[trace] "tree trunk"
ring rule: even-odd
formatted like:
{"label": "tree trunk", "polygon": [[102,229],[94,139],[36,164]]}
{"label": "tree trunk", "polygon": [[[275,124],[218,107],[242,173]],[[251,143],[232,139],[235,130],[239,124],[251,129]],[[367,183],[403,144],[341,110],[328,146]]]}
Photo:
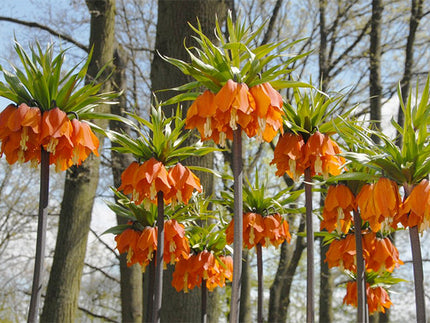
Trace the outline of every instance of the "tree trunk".
{"label": "tree trunk", "polygon": [[[80,284],[83,267],[94,199],[98,183],[100,159],[92,155],[79,167],[74,166],[67,171],[64,192],[64,196],[61,207],[59,225],[54,257],[41,321],[46,322],[57,322],[66,323],[75,321],[75,314],[77,307]],[[104,1],[86,1],[91,14],[90,44],[94,47],[93,57],[88,70],[88,79],[94,77],[102,66],[112,61],[113,55],[115,14],[115,0],[106,0]],[[101,91],[109,91],[111,86],[108,82],[102,86]],[[100,107],[99,110],[106,111],[107,107]],[[109,74],[109,68],[105,72]]]}
{"label": "tree trunk", "polygon": [[[412,70],[414,63],[414,51],[413,51],[416,35],[417,30],[421,19],[423,15],[423,0],[411,0],[411,14],[409,26],[409,32],[406,45],[405,52],[405,58],[404,73],[401,82],[400,82],[403,101],[406,102],[410,89],[412,74]],[[400,126],[403,126],[404,122],[404,115],[401,106],[399,106],[398,111],[398,116],[397,121]],[[396,138],[396,145],[401,146],[402,144],[402,137],[398,135]]]}
{"label": "tree trunk", "polygon": [[[189,26],[188,21],[196,27],[198,16],[203,32],[210,38],[214,38],[215,17],[222,21],[226,14],[227,7],[226,1],[218,0],[211,1],[197,0],[180,0],[176,1],[158,0],[158,21],[157,26],[155,48],[160,54],[188,61],[189,57],[184,48],[184,38],[188,46],[193,42],[190,36],[194,34]],[[201,319],[200,312],[201,293],[198,287],[188,293],[179,293],[171,286],[173,267],[169,265],[165,273],[163,288],[163,299],[161,315],[161,322],[197,322]],[[155,54],[151,67],[151,78],[152,90],[156,93],[159,100],[163,101],[177,94],[169,91],[157,93],[156,91],[181,85],[191,80],[176,68],[168,64]],[[214,163],[211,155],[204,157],[188,159],[186,163],[212,168]],[[210,194],[212,190],[213,180],[209,174],[198,173],[205,192]],[[211,312],[213,308],[208,308],[208,320],[217,321],[217,313]],[[173,109],[164,109],[167,116],[171,115]]]}
{"label": "tree trunk", "polygon": [[[289,246],[285,241],[281,246],[280,261],[275,278],[270,289],[269,310],[269,315],[268,322],[286,322],[288,311],[288,307],[290,303],[290,293],[292,284],[296,270],[305,247],[303,236],[299,235],[298,234],[292,255],[289,251]],[[303,233],[305,228],[305,220],[304,216],[301,216],[298,231],[299,232]]]}
{"label": "tree trunk", "polygon": [[[127,266],[126,253],[119,256],[120,264],[121,286],[121,304],[122,322],[133,322],[138,323],[142,322],[142,312],[143,308],[142,301],[142,278],[141,267],[137,264],[130,267]],[[111,110],[112,114],[124,116],[127,109],[126,91],[127,87],[126,76],[127,54],[118,44],[114,53],[114,58],[115,70],[113,78],[115,91],[124,91],[124,93],[119,99],[119,104],[112,106]],[[119,153],[113,150],[111,151],[111,164],[113,176],[114,187],[118,188],[121,183],[121,174],[134,160],[131,155]],[[109,121],[109,128],[120,133],[122,131],[130,134],[130,128],[123,123],[116,121]],[[127,219],[117,216],[117,220],[118,224],[123,224],[127,223]]]}
{"label": "tree trunk", "polygon": [[[369,81],[370,105],[370,119],[376,122],[375,127],[380,130],[381,112],[381,98],[382,94],[381,75],[381,24],[383,8],[382,0],[373,0],[372,3],[371,29],[370,36],[370,49],[369,56],[370,54]],[[375,142],[379,142],[379,137],[375,136],[372,137]]]}

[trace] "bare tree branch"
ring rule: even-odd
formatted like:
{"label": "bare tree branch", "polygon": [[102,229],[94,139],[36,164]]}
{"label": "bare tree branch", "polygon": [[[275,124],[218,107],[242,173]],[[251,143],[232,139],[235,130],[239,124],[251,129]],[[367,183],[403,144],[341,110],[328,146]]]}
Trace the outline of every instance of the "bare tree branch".
{"label": "bare tree branch", "polygon": [[114,320],[103,315],[96,314],[80,306],[79,305],[78,309],[83,312],[92,317],[97,318],[103,319],[105,321],[110,322],[119,323],[119,321]]}
{"label": "bare tree branch", "polygon": [[266,32],[263,39],[261,43],[261,45],[263,45],[267,43],[271,37],[272,33],[273,35],[273,30],[278,14],[280,8],[282,4],[283,0],[277,0],[273,9],[273,11],[268,24]]}
{"label": "bare tree branch", "polygon": [[86,52],[90,52],[88,46],[82,44],[71,37],[67,35],[61,33],[47,26],[39,24],[40,23],[35,22],[31,22],[14,18],[8,17],[0,16],[0,21],[6,21],[34,28],[38,28],[48,32],[49,33],[66,41],[71,43],[80,48]]}

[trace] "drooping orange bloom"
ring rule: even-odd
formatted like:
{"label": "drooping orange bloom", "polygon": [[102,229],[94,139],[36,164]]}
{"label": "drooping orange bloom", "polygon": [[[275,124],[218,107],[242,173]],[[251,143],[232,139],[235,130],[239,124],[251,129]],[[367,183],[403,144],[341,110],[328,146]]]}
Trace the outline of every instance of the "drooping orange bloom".
{"label": "drooping orange bloom", "polygon": [[211,291],[218,286],[223,287],[225,284],[225,278],[231,280],[232,276],[232,260],[229,256],[217,258],[213,253],[205,250],[187,259],[182,259],[177,262],[175,266],[175,270],[173,274],[172,286],[178,291],[184,290],[185,293],[197,286],[201,286],[203,280],[205,280],[207,289]]}
{"label": "drooping orange bloom", "polygon": [[[289,226],[287,221],[283,219],[281,215],[277,213],[272,215],[262,216],[256,213],[245,213],[243,216],[243,246],[246,248],[251,249],[259,243],[263,246],[267,246],[271,244],[276,247],[283,243],[285,240],[289,243],[291,239],[291,236],[289,232]],[[233,218],[226,229],[226,240],[228,244],[233,243],[234,233],[234,221]]]}
{"label": "drooping orange bloom", "polygon": [[345,159],[339,155],[341,152],[336,142],[331,140],[328,135],[316,131],[315,133],[310,136],[305,145],[304,150],[304,161],[303,159],[304,168],[311,167],[311,176],[318,175],[323,175],[324,178],[327,178],[329,174],[334,175],[339,175],[342,171],[343,167],[341,166],[345,163]]}
{"label": "drooping orange bloom", "polygon": [[362,219],[369,222],[369,225],[372,231],[376,232],[380,230],[386,230],[390,225],[393,226],[393,220],[399,211],[400,201],[401,201],[398,189],[397,184],[386,178],[381,178],[374,184],[367,184],[362,187],[356,198],[357,205],[360,209]]}
{"label": "drooping orange bloom", "polygon": [[351,213],[354,209],[354,196],[348,187],[342,184],[334,185],[329,187],[324,203],[324,207],[322,215],[323,219],[320,224],[321,230],[325,229],[329,232],[333,232],[335,230],[339,233],[347,233],[351,226],[353,218]]}
{"label": "drooping orange bloom", "polygon": [[199,178],[188,168],[179,163],[177,163],[174,167],[170,168],[168,174],[168,179],[171,189],[166,193],[165,198],[166,201],[171,201],[171,203],[178,203],[176,202],[187,204],[195,188],[198,192],[202,192],[202,189]]}
{"label": "drooping orange bloom", "polygon": [[296,182],[303,173],[305,169],[304,164],[304,150],[303,148],[305,144],[301,134],[287,133],[280,137],[274,151],[274,158],[270,164],[276,164],[277,169],[276,176],[282,176],[286,173]]}
{"label": "drooping orange bloom", "polygon": [[339,267],[350,271],[356,271],[356,245],[355,238],[354,234],[347,234],[344,238],[340,239],[336,239],[331,242],[328,250],[326,254],[326,258],[325,260],[328,264],[329,268],[335,267]]}
{"label": "drooping orange bloom", "polygon": [[404,264],[399,258],[399,253],[396,247],[392,243],[389,238],[378,238],[374,232],[364,232],[362,241],[363,245],[363,255],[366,265],[366,270],[368,271],[381,272],[385,271],[392,272],[397,266]]}
{"label": "drooping orange bloom", "polygon": [[73,141],[72,161],[74,165],[79,165],[89,156],[91,152],[95,154],[93,155],[99,156],[98,152],[99,142],[97,137],[92,131],[89,125],[76,119],[71,120],[73,130],[72,143]]}
{"label": "drooping orange bloom", "polygon": [[279,130],[283,133],[282,123],[283,124],[282,117],[284,113],[282,108],[283,102],[281,95],[268,83],[264,83],[252,87],[248,90],[253,97],[255,102],[255,109],[252,113],[253,118],[246,128],[243,130],[247,133],[248,137],[253,137],[257,135],[257,137],[266,141],[267,142],[271,142]]}
{"label": "drooping orange bloom", "polygon": [[264,238],[260,242],[263,246],[271,244],[276,247],[283,243],[286,240],[288,244],[291,240],[291,235],[290,235],[288,222],[284,219],[282,217],[278,212],[272,215],[268,215],[263,217],[264,227]]}
{"label": "drooping orange bloom", "polygon": [[394,221],[396,224],[400,222],[404,227],[411,227],[418,226],[419,232],[422,232],[430,227],[430,183],[426,178],[417,185],[412,189],[411,193],[405,200],[402,204],[399,212],[397,216]]}
{"label": "drooping orange bloom", "polygon": [[206,140],[213,139],[213,134],[214,122],[213,118],[216,112],[216,106],[214,100],[216,95],[207,89],[205,92],[196,98],[196,99],[189,108],[187,112],[186,123],[186,129],[192,129],[197,128],[200,134],[202,141]]}
{"label": "drooping orange bloom", "polygon": [[152,260],[154,256],[157,249],[158,239],[157,241],[158,228],[154,227],[147,226],[143,230],[137,242],[135,251],[136,257],[138,261],[142,267],[142,271],[144,272],[146,268]]}
{"label": "drooping orange bloom", "polygon": [[168,173],[162,162],[157,161],[155,158],[151,158],[140,165],[136,162],[134,162],[125,170],[121,176],[122,182],[118,190],[122,190],[125,194],[132,194],[132,199],[136,204],[140,204],[145,200],[149,201],[154,204],[157,203],[157,192],[162,191],[164,195],[168,194],[171,188],[168,177]]}
{"label": "drooping orange bloom", "polygon": [[253,97],[250,95],[248,86],[244,83],[237,83],[230,79],[226,83],[216,95],[214,100],[217,110],[215,117],[218,125],[218,131],[223,131],[223,126],[228,124],[232,130],[236,130],[239,124],[244,130],[252,119],[251,114],[255,109],[255,103]]}
{"label": "drooping orange bloom", "polygon": [[[264,242],[264,222],[263,218],[260,214],[254,213],[243,213],[243,246],[249,249],[253,248],[257,243]],[[226,229],[226,240],[228,244],[232,244],[234,239],[234,221],[233,218]]]}
{"label": "drooping orange bloom", "polygon": [[165,264],[169,263],[173,264],[183,258],[189,258],[190,250],[189,241],[185,235],[185,231],[184,226],[173,219],[165,221],[164,226],[164,239],[165,237],[163,259]]}
{"label": "drooping orange bloom", "polygon": [[[373,314],[375,312],[380,312],[385,313],[385,309],[391,307],[392,303],[387,292],[384,288],[380,286],[372,287],[366,282],[366,291],[369,314]],[[343,300],[343,304],[351,305],[357,307],[357,281],[347,282],[347,292]]]}
{"label": "drooping orange bloom", "polygon": [[117,244],[116,248],[117,248],[120,254],[127,252],[127,265],[130,266],[134,264],[139,262],[139,259],[136,257],[135,250],[137,250],[137,243],[140,237],[141,233],[140,231],[137,231],[131,228],[125,230],[120,234],[115,236],[115,240]]}
{"label": "drooping orange bloom", "polygon": [[40,140],[41,122],[42,118],[40,109],[35,107],[30,107],[24,104],[17,106],[10,104],[0,114],[0,141],[2,141],[0,156],[4,153],[9,164],[13,164],[17,161],[21,163],[26,162],[30,160],[35,163],[40,162]]}

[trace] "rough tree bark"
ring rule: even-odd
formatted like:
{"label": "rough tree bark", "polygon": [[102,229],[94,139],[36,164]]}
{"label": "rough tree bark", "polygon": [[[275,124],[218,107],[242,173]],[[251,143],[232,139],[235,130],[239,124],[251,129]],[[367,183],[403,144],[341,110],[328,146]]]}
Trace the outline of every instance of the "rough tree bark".
{"label": "rough tree bark", "polygon": [[[405,60],[404,71],[402,79],[400,83],[403,100],[406,102],[410,88],[412,75],[412,71],[414,64],[414,45],[417,31],[420,21],[423,16],[423,0],[411,0],[411,13],[409,25],[409,32],[405,49]],[[398,116],[397,121],[400,126],[403,126],[404,122],[404,115],[401,106],[399,106],[398,111]],[[402,144],[402,137],[397,135],[396,140],[396,145],[401,146]]]}
{"label": "rough tree bark", "polygon": [[[119,256],[120,263],[121,289],[121,304],[122,322],[131,322],[138,323],[142,322],[142,278],[141,267],[137,264],[130,267],[127,266],[126,253]],[[111,110],[112,114],[125,116],[127,109],[126,91],[127,87],[126,73],[127,59],[128,61],[127,53],[123,50],[121,46],[117,44],[114,54],[114,59],[115,71],[113,77],[113,87],[115,91],[125,91],[119,99],[118,105],[112,106]],[[118,188],[121,183],[121,174],[134,160],[130,154],[122,154],[112,150],[111,155],[111,164],[113,176],[114,187]],[[110,129],[119,132],[131,133],[129,127],[123,123],[115,121],[109,121]],[[117,215],[117,220],[118,224],[125,224],[127,220]]]}
{"label": "rough tree bark", "polygon": [[[303,236],[298,235],[294,247],[290,247],[285,241],[281,246],[280,262],[277,271],[275,278],[270,289],[269,312],[268,322],[287,322],[288,307],[290,303],[290,293],[292,284],[296,270],[303,252],[306,247]],[[298,228],[298,232],[304,232],[305,228],[305,220],[304,215],[300,217],[300,224]]]}
{"label": "rough tree bark", "polygon": [[[188,55],[185,50],[183,41],[190,45],[193,32],[188,25],[188,21],[196,27],[198,17],[203,31],[207,36],[212,37],[215,24],[215,15],[222,21],[227,11],[227,1],[219,0],[208,1],[200,0],[182,0],[178,1],[158,0],[158,16],[155,49],[162,54],[188,61]],[[163,299],[161,321],[168,322],[196,322],[200,320],[200,289],[195,289],[188,293],[178,293],[171,285],[173,267],[169,265],[165,273],[163,288]],[[159,56],[155,54],[151,67],[151,82],[153,91],[179,86],[191,80],[177,69],[163,61]],[[211,155],[202,158],[188,159],[186,163],[212,168],[214,163]],[[213,178],[208,174],[199,174],[205,193],[210,194],[212,190]],[[156,94],[159,100],[164,101],[176,93],[161,92]],[[208,320],[217,320],[216,313],[208,312]],[[165,109],[166,114],[170,115],[172,109]],[[209,306],[210,311],[215,307]]]}
{"label": "rough tree bark", "polygon": [[[74,322],[77,307],[80,284],[94,199],[98,182],[100,159],[92,155],[80,166],[71,168],[67,171],[64,192],[64,196],[61,207],[59,225],[54,257],[41,320],[43,322],[59,322],[63,323]],[[88,70],[87,78],[90,79],[96,75],[101,67],[112,61],[114,41],[115,0],[108,0],[102,1],[88,0],[87,5],[91,14],[90,46],[94,46],[93,57]],[[101,91],[110,91],[110,85],[107,81],[102,87]],[[99,110],[107,111],[107,107],[99,107]],[[108,68],[105,73],[110,73]]]}
{"label": "rough tree bark", "polygon": [[[370,42],[369,57],[370,61],[369,72],[369,83],[370,105],[370,119],[376,122],[375,127],[380,130],[381,110],[381,98],[382,94],[381,75],[381,24],[383,8],[383,4],[382,0],[373,0],[372,3],[371,29],[370,34]],[[376,136],[372,137],[375,142],[379,142],[379,138]]]}

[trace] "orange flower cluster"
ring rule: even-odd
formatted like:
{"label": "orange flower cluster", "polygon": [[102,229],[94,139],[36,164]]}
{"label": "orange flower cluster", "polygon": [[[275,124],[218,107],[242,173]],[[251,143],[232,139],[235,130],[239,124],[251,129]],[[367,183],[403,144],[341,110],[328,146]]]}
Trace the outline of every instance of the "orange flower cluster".
{"label": "orange flower cluster", "polygon": [[173,275],[172,285],[178,292],[182,290],[186,293],[191,290],[196,286],[201,286],[202,280],[205,280],[207,289],[212,292],[215,287],[224,287],[226,278],[232,282],[233,270],[233,261],[231,256],[223,256],[217,257],[211,252],[205,250],[203,251],[191,256],[187,259],[183,258],[176,263]]}
{"label": "orange flower cluster", "polygon": [[367,271],[381,272],[385,271],[392,272],[397,266],[404,264],[399,258],[399,253],[397,248],[393,245],[391,241],[388,237],[384,238],[378,238],[374,232],[368,232],[363,235],[363,256],[366,263],[366,267]]}
{"label": "orange flower cluster", "polygon": [[216,143],[224,147],[226,139],[233,140],[233,130],[237,129],[238,125],[244,130],[248,137],[252,137],[256,136],[268,142],[272,141],[278,130],[282,130],[283,101],[279,93],[268,83],[257,85],[249,89],[245,83],[237,83],[230,79],[221,89],[217,94],[207,90],[195,100],[188,110],[186,121],[186,129],[192,129],[197,128],[203,141],[212,139]]}
{"label": "orange flower cluster", "polygon": [[[372,287],[366,282],[366,291],[367,299],[369,314],[373,314],[375,312],[381,312],[385,313],[385,309],[390,308],[392,303],[387,292],[384,288],[380,286]],[[352,281],[347,283],[347,292],[343,300],[343,303],[357,307],[357,281]]]}
{"label": "orange flower cluster", "polygon": [[[142,266],[142,270],[144,271],[154,257],[154,253],[157,249],[157,237],[158,231],[157,227],[146,226],[141,232],[132,228],[128,228],[114,238],[117,244],[116,247],[120,254],[127,252],[127,265],[129,266],[138,263]],[[190,253],[190,249],[188,240],[185,234],[184,226],[175,220],[169,220],[164,222],[164,235],[165,243],[163,257],[164,264],[168,263],[172,264],[183,259],[187,259]]]}
{"label": "orange flower cluster", "polygon": [[136,204],[140,204],[144,201],[149,201],[153,203],[157,203],[157,192],[164,192],[164,200],[166,204],[181,202],[187,204],[191,196],[194,189],[201,192],[202,190],[199,178],[188,169],[179,163],[167,171],[162,162],[157,161],[154,157],[142,163],[134,162],[121,174],[121,184],[118,190],[122,190],[124,194],[132,194],[132,199]]}
{"label": "orange flower cluster", "polygon": [[322,215],[323,219],[320,224],[321,230],[325,229],[329,232],[337,231],[339,233],[347,233],[351,226],[353,219],[351,212],[355,209],[355,200],[354,196],[348,187],[342,184],[339,184],[334,186],[330,186],[328,190],[324,205],[323,213]]}
{"label": "orange flower cluster", "polygon": [[382,177],[374,184],[367,184],[363,186],[356,198],[357,205],[360,209],[362,219],[369,222],[369,225],[372,231],[376,232],[382,229],[383,231],[387,229],[391,226],[395,227],[393,221],[397,214],[398,214],[401,201],[398,189],[397,184],[387,178]]}
{"label": "orange flower cluster", "polygon": [[394,221],[396,224],[400,222],[404,227],[411,227],[418,226],[419,232],[422,232],[430,227],[430,183],[426,178],[413,188],[411,194],[407,197],[403,203],[397,216]]}
{"label": "orange flower cluster", "polygon": [[23,163],[29,161],[35,164],[39,163],[41,159],[41,146],[50,154],[50,164],[56,164],[56,171],[62,171],[67,169],[73,165],[80,165],[88,156],[92,152],[98,157],[98,151],[99,141],[92,131],[88,124],[80,121],[76,119],[70,120],[65,112],[57,108],[42,112],[39,108],[22,104],[17,107],[12,104],[0,113],[0,139],[2,143],[0,152],[0,156],[4,153],[9,164],[17,162]]}
{"label": "orange flower cluster", "polygon": [[[396,266],[397,267],[403,263],[399,258],[399,253],[396,247],[391,242],[389,238],[378,238],[374,232],[363,232],[363,257],[365,261],[366,271],[382,272],[385,271],[392,272]],[[349,234],[344,238],[339,240],[335,240],[331,243],[327,252],[325,262],[328,263],[329,268],[338,267],[348,270],[352,272],[356,272],[356,246],[354,234]]]}
{"label": "orange flower cluster", "polygon": [[276,175],[281,176],[286,172],[293,180],[297,181],[307,167],[311,167],[311,176],[321,175],[326,179],[329,174],[338,176],[341,172],[346,159],[338,155],[342,152],[336,143],[330,139],[328,135],[316,132],[310,136],[306,143],[301,135],[289,133],[282,136],[279,140],[274,151],[274,158],[270,164],[276,164],[277,168]]}
{"label": "orange flower cluster", "polygon": [[[255,213],[245,213],[243,216],[243,246],[250,249],[260,243],[263,247],[271,245],[277,247],[286,240],[289,243],[291,239],[288,222],[282,218],[282,216],[278,213],[266,216]],[[228,244],[232,244],[234,239],[234,220],[232,220],[226,228],[226,240]]]}

